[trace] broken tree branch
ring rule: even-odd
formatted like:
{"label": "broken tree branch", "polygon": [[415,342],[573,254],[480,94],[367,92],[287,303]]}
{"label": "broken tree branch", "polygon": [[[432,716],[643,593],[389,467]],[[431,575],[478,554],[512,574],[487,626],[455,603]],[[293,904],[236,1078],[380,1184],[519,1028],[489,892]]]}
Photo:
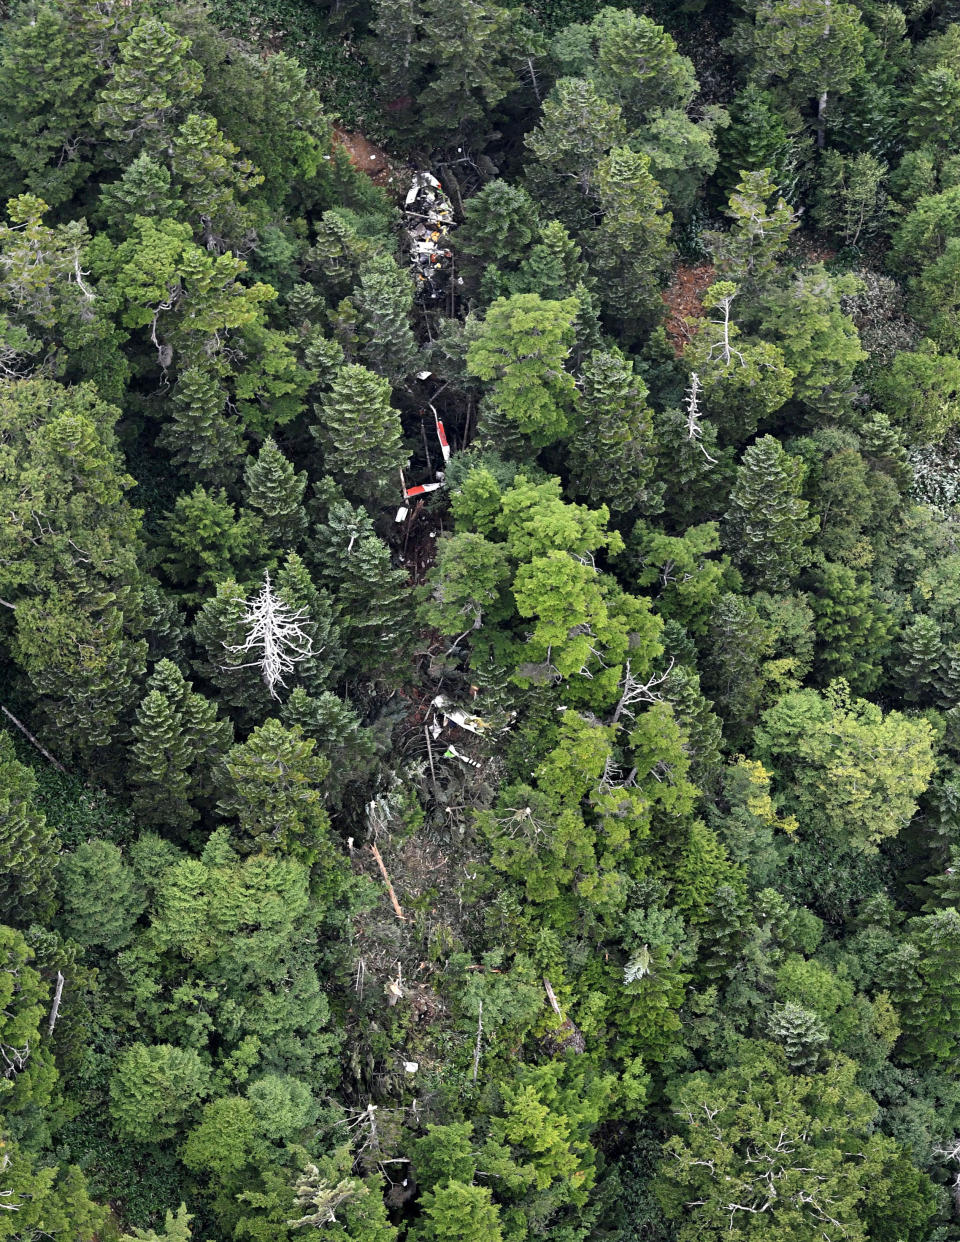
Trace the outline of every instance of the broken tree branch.
{"label": "broken tree branch", "polygon": [[31,743],[57,770],[66,775],[67,770],[38,740],[5,706],[0,705],[0,710],[23,734]]}
{"label": "broken tree branch", "polygon": [[64,984],[65,980],[63,974],[58,970],[56,987],[49,1019],[48,1033],[52,1035],[58,1018]]}
{"label": "broken tree branch", "polygon": [[405,917],[388,874],[382,857],[376,845],[370,845],[370,850],[380,870],[385,883],[392,906],[397,916],[400,921],[405,921]]}

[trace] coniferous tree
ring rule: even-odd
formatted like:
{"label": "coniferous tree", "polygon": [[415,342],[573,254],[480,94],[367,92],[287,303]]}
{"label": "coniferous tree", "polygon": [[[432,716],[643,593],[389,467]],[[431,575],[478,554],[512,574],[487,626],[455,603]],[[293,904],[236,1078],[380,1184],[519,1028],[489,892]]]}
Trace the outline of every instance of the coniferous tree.
{"label": "coniferous tree", "polygon": [[399,384],[414,368],[418,349],[409,322],[413,304],[413,284],[407,271],[402,270],[390,255],[376,255],[360,269],[360,283],[352,298],[358,313],[359,353],[364,363],[373,371],[389,380],[391,384]]}
{"label": "coniferous tree", "polygon": [[330,595],[316,586],[306,565],[298,554],[290,552],[278,569],[275,579],[276,593],[292,610],[303,614],[302,627],[310,640],[311,656],[297,662],[295,676],[308,693],[317,693],[327,685],[340,669],[343,661],[343,649]]}
{"label": "coniferous tree", "polygon": [[660,283],[672,254],[669,238],[672,216],[665,211],[662,191],[650,172],[650,158],[624,147],[616,147],[600,161],[596,171],[596,190],[603,215],[602,224],[588,240],[594,266],[601,279],[599,288],[601,301],[612,313],[632,324],[646,320],[659,303]]}
{"label": "coniferous tree", "polygon": [[147,15],[135,25],[120,45],[109,83],[99,92],[96,117],[108,139],[121,144],[125,148],[140,147],[155,155],[169,136],[171,122],[176,113],[198,95],[202,86],[202,73],[197,62],[190,58],[191,41],[179,35],[163,21]]}
{"label": "coniferous tree", "polygon": [[16,920],[22,923],[30,912],[34,913],[49,900],[58,841],[45,816],[34,804],[37,782],[32,770],[19,762],[9,733],[0,732],[0,917],[6,922]]}
{"label": "coniferous tree", "polygon": [[237,479],[243,454],[242,431],[237,419],[227,408],[229,393],[218,377],[216,368],[209,363],[200,362],[181,371],[174,391],[172,416],[161,433],[160,442],[170,450],[175,463],[186,467],[188,474],[212,485],[232,484]]}
{"label": "coniferous tree", "polygon": [[211,793],[211,773],[213,764],[227,749],[232,739],[230,722],[218,720],[216,705],[194,691],[170,660],[161,660],[147,683],[147,692],[139,707],[132,731],[134,736],[130,777],[135,789],[134,807],[144,822],[186,828],[199,816],[198,806]]}
{"label": "coniferous tree", "polygon": [[409,460],[402,443],[402,429],[398,412],[390,405],[390,382],[362,366],[350,363],[337,373],[317,410],[318,420],[311,430],[323,448],[325,466],[364,496],[374,497],[387,488],[392,478]]}
{"label": "coniferous tree", "polygon": [[771,436],[764,436],[746,449],[738,470],[723,528],[725,545],[734,561],[757,587],[773,590],[788,589],[809,555],[804,546],[819,528],[819,517],[808,515],[809,505],[801,496],[804,472],[803,463],[785,452],[780,442]]}
{"label": "coniferous tree", "polygon": [[616,348],[592,353],[584,364],[576,429],[569,442],[570,480],[574,494],[603,500],[614,512],[648,504],[651,498],[649,490],[656,464],[651,412],[646,402],[647,390],[643,381],[634,371],[633,363]]}
{"label": "coniferous tree", "polygon": [[302,504],[307,481],[306,472],[295,473],[295,468],[270,436],[266,438],[256,458],[250,458],[244,471],[244,503],[257,512],[266,536],[277,549],[295,548],[306,532],[307,518]]}
{"label": "coniferous tree", "polygon": [[819,1015],[793,1002],[789,1001],[781,1005],[775,1005],[767,1023],[767,1029],[772,1039],[781,1046],[785,1060],[792,1069],[808,1072],[816,1069],[822,1051],[828,1039],[828,1034]]}
{"label": "coniferous tree", "polygon": [[231,834],[243,853],[258,851],[275,851],[311,862],[316,861],[325,845],[329,821],[324,806],[323,784],[330,764],[326,760],[314,754],[315,742],[305,737],[297,724],[287,729],[278,720],[270,718],[243,743],[233,746],[224,758],[223,792],[218,805],[219,815],[237,822]]}

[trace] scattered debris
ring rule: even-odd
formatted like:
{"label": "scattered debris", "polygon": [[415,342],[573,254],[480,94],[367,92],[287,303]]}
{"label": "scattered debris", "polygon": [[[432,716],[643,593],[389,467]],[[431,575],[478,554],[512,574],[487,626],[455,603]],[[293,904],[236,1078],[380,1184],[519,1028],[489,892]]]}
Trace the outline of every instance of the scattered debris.
{"label": "scattered debris", "polygon": [[453,207],[443,191],[441,183],[430,173],[420,172],[415,174],[404,205],[410,260],[416,285],[421,295],[430,299],[436,299],[444,293],[453,274],[453,253],[446,245],[449,232],[454,225]]}

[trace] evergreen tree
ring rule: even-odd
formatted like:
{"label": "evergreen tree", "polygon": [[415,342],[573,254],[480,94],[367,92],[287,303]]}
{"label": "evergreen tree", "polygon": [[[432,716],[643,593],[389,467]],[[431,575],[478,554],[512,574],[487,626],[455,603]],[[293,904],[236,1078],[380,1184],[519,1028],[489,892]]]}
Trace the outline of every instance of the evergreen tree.
{"label": "evergreen tree", "polygon": [[808,1072],[815,1070],[829,1036],[818,1015],[789,1000],[783,1005],[775,1005],[767,1023],[767,1029],[772,1039],[781,1046],[785,1060],[792,1069]]}
{"label": "evergreen tree", "polygon": [[2,1138],[5,1204],[9,1209],[0,1225],[0,1237],[20,1242],[45,1236],[63,1242],[92,1242],[101,1235],[111,1215],[110,1208],[98,1206],[91,1198],[83,1172],[76,1164],[64,1167],[49,1164],[47,1157],[33,1153],[25,1145]]}
{"label": "evergreen tree", "polygon": [[91,175],[94,164],[94,118],[96,94],[119,43],[136,17],[135,8],[112,4],[105,7],[94,0],[66,0],[58,5],[42,4],[31,10],[20,9],[7,15],[0,58],[0,151],[3,157],[0,184],[3,199],[28,189],[55,208],[70,199]]}
{"label": "evergreen tree", "polygon": [[594,267],[600,278],[600,301],[611,313],[632,324],[646,320],[660,304],[660,283],[673,254],[669,239],[672,216],[665,210],[662,192],[650,172],[650,158],[624,147],[616,147],[600,161],[596,173],[596,190],[603,216],[602,223],[588,241]]}
{"label": "evergreen tree", "polygon": [[358,328],[361,358],[366,366],[396,385],[406,378],[414,368],[417,355],[417,346],[410,325],[414,288],[408,272],[401,269],[391,255],[376,255],[360,268],[360,286],[355,290],[352,299],[358,313]]}
{"label": "evergreen tree", "polygon": [[555,216],[576,233],[592,224],[595,208],[596,172],[601,160],[610,150],[626,141],[627,131],[618,105],[601,97],[594,84],[582,78],[560,78],[544,102],[538,126],[525,137],[525,143],[535,160],[525,171],[534,202],[542,205],[543,213]]}
{"label": "evergreen tree", "polygon": [[896,947],[884,966],[883,979],[897,1008],[902,1028],[899,1055],[908,1063],[933,1064],[952,1061],[960,1044],[957,1033],[960,1014],[960,991],[954,966],[960,945],[960,915],[954,906],[910,920],[902,943]]}
{"label": "evergreen tree", "polygon": [[481,274],[490,266],[508,270],[522,260],[539,227],[537,206],[524,188],[496,178],[469,198],[464,206],[464,221],[457,231],[454,239],[458,251],[469,256],[468,267]]}
{"label": "evergreen tree", "polygon": [[180,371],[174,392],[172,416],[161,432],[160,443],[170,450],[174,462],[187,468],[188,475],[213,485],[233,484],[238,476],[243,453],[242,430],[236,418],[228,409],[229,393],[218,376],[216,367],[209,363],[199,362]]}
{"label": "evergreen tree", "polygon": [[843,676],[857,693],[867,693],[875,688],[882,674],[882,659],[889,649],[892,619],[886,609],[874,597],[869,581],[861,580],[850,567],[828,561],[814,576],[815,589],[811,594],[817,640],[816,670],[824,682]]}
{"label": "evergreen tree", "polygon": [[518,84],[516,67],[527,36],[516,12],[489,0],[424,0],[421,11],[425,39],[415,48],[415,57],[426,71],[417,95],[418,114],[417,129],[422,141],[451,145],[456,137],[483,141],[489,131],[488,115]]}
{"label": "evergreen tree", "polygon": [[296,677],[310,694],[320,692],[340,670],[343,659],[343,651],[338,627],[334,618],[334,608],[330,595],[316,587],[304,562],[297,553],[290,553],[279,568],[275,580],[276,593],[294,612],[303,611],[303,631],[309,636],[312,653],[308,658],[297,662]]}
{"label": "evergreen tree", "polygon": [[894,677],[901,687],[903,697],[906,702],[928,702],[934,695],[940,672],[940,663],[944,645],[941,629],[933,617],[921,614],[902,630],[898,641],[894,665]]}
{"label": "evergreen tree", "polygon": [[757,6],[753,39],[752,75],[760,84],[779,80],[784,82],[795,103],[800,104],[812,96],[817,99],[818,145],[824,146],[827,109],[829,94],[843,94],[850,90],[863,67],[864,28],[858,7],[833,0],[761,0]]}
{"label": "evergreen tree", "polygon": [[134,806],[143,822],[185,829],[199,816],[197,805],[210,795],[212,766],[231,744],[232,730],[229,722],[218,720],[216,705],[193,691],[175,665],[168,660],[161,660],[147,684],[147,693],[139,707],[132,731],[134,736],[130,779],[135,788]]}
{"label": "evergreen tree", "polygon": [[132,230],[136,216],[177,217],[185,205],[176,197],[169,170],[143,151],[125,170],[120,179],[104,186],[100,194],[98,208],[107,225],[120,240]]}
{"label": "evergreen tree", "polygon": [[566,433],[577,394],[573,378],[563,367],[574,342],[573,324],[578,308],[573,297],[560,302],[545,301],[535,294],[518,294],[508,298],[499,298],[488,309],[482,325],[477,326],[467,351],[466,362],[468,373],[491,383],[488,400],[538,446],[551,443]]}
{"label": "evergreen tree", "polygon": [[581,394],[575,431],[569,442],[570,486],[575,495],[602,499],[614,512],[648,504],[656,464],[651,411],[646,403],[647,389],[641,378],[634,372],[633,363],[616,348],[592,353],[585,362],[581,380]]}
{"label": "evergreen tree", "polygon": [[12,739],[8,733],[0,731],[0,917],[5,922],[26,922],[28,913],[34,913],[49,901],[52,887],[52,873],[58,842],[55,832],[48,825],[44,814],[33,804],[38,783],[31,769],[18,762]]}
{"label": "evergreen tree", "polygon": [[490,1189],[448,1179],[445,1183],[428,1192],[422,1199],[424,1217],[421,1223],[416,1225],[411,1235],[412,1242],[503,1242],[499,1206],[493,1202]]}
{"label": "evergreen tree", "polygon": [[306,472],[297,474],[293,465],[286,457],[272,438],[268,437],[264,442],[256,458],[250,458],[244,471],[244,503],[258,513],[265,535],[277,549],[295,548],[306,532],[307,518],[302,504],[307,481]]}
{"label": "evergreen tree", "polygon": [[[708,232],[703,239],[713,253],[718,273],[725,278],[734,280],[749,294],[754,294],[775,272],[778,259],[786,249],[791,234],[798,226],[797,216],[779,192],[771,177],[771,169],[745,170],[730,197],[725,213],[734,223],[727,233]],[[775,204],[769,201],[776,195]]]}
{"label": "evergreen tree", "polygon": [[107,138],[127,148],[137,146],[155,155],[169,138],[173,116],[201,92],[202,74],[199,64],[189,57],[191,43],[158,18],[146,16],[139,20],[120,45],[110,80],[99,93],[96,117]]}
{"label": "evergreen tree", "polygon": [[808,515],[809,504],[800,498],[804,471],[802,462],[786,453],[778,440],[765,435],[745,450],[737,475],[723,527],[724,543],[734,561],[759,588],[782,590],[789,587],[808,557],[804,545],[819,529],[819,517]]}
{"label": "evergreen tree", "polygon": [[325,843],[329,822],[324,803],[323,785],[329,766],[328,761],[314,755],[315,741],[304,737],[300,727],[285,728],[278,720],[271,718],[252,733],[246,741],[231,748],[224,760],[223,794],[218,804],[219,815],[237,821],[232,833],[242,852],[275,851],[313,862],[319,857]]}
{"label": "evergreen tree", "polygon": [[785,119],[776,107],[776,102],[771,92],[763,90],[752,82],[735,95],[729,106],[730,125],[717,136],[721,163],[716,177],[724,193],[729,195],[746,173],[767,170],[776,184],[783,184],[790,153],[790,136]]}
{"label": "evergreen tree", "polygon": [[243,622],[248,594],[233,578],[226,578],[218,584],[214,595],[206,598],[197,613],[191,632],[201,654],[194,664],[195,671],[215,688],[218,699],[249,717],[261,719],[266,712],[270,701],[265,691],[259,667],[254,667],[241,649],[247,636]]}
{"label": "evergreen tree", "polygon": [[402,429],[399,414],[390,404],[390,383],[361,365],[350,364],[342,368],[334,378],[317,411],[319,421],[310,429],[323,448],[325,467],[345,480],[359,495],[372,498],[388,488],[395,475],[409,461],[402,442]]}
{"label": "evergreen tree", "polygon": [[141,1143],[156,1143],[172,1138],[187,1115],[209,1091],[210,1071],[194,1049],[184,1049],[167,1044],[149,1045],[137,1042],[129,1045],[119,1057],[110,1084],[110,1112],[120,1136]]}
{"label": "evergreen tree", "polygon": [[118,847],[109,841],[96,839],[81,843],[74,852],[61,856],[59,870],[60,884],[64,906],[64,926],[70,936],[82,944],[100,946],[109,951],[115,951],[131,941],[135,922],[145,907],[145,895],[133,870],[124,860]]}

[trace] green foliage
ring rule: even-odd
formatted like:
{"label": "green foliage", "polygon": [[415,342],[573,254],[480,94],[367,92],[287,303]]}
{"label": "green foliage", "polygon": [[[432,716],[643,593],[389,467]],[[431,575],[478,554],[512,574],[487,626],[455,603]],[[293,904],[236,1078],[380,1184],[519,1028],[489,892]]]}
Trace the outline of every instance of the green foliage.
{"label": "green foliage", "polygon": [[70,936],[82,944],[100,946],[108,950],[116,950],[129,942],[137,919],[144,909],[145,899],[138,877],[122,856],[121,851],[111,841],[91,840],[80,845],[71,853],[61,857],[59,869],[60,882],[64,907],[64,922]]}
{"label": "green foliage", "polygon": [[287,730],[278,720],[270,718],[243,743],[233,746],[224,757],[223,795],[217,809],[223,817],[237,820],[232,835],[244,853],[258,849],[292,854],[311,862],[317,859],[324,843],[328,820],[323,804],[322,786],[329,764],[314,754],[315,742],[304,737],[298,725]]}
{"label": "green foliage", "polygon": [[38,805],[36,796],[37,782],[31,770],[19,762],[10,735],[4,731],[0,736],[0,863],[0,913],[5,921],[22,921],[27,912],[43,908],[50,899],[54,862],[59,840]]}
{"label": "green foliage", "polygon": [[808,515],[809,504],[800,498],[804,472],[802,461],[786,453],[774,436],[764,436],[745,450],[730,498],[730,507],[724,519],[723,541],[735,564],[758,586],[776,590],[789,587],[809,555],[803,546],[819,529],[819,517]]}
{"label": "green foliage", "polygon": [[402,442],[402,430],[399,415],[390,403],[390,383],[364,366],[349,364],[337,373],[317,412],[319,421],[311,430],[322,447],[325,467],[343,479],[349,488],[364,496],[376,496],[409,460]]}
{"label": "green foliage", "polygon": [[167,1044],[150,1046],[134,1042],[121,1055],[110,1083],[110,1110],[114,1123],[122,1136],[141,1143],[159,1142],[172,1137],[183,1120],[209,1089],[209,1068],[203,1064],[195,1050],[178,1048]]}
{"label": "green foliage", "polygon": [[468,372],[491,384],[487,399],[537,445],[549,444],[567,433],[577,394],[573,378],[563,367],[574,341],[574,322],[578,307],[574,298],[547,302],[535,294],[519,294],[509,298],[499,298],[490,307],[469,346],[466,359]]}
{"label": "green foliage", "polygon": [[[748,1049],[744,1062],[713,1076],[700,1073],[678,1080],[673,1091],[675,1123],[680,1132],[669,1139],[654,1189],[666,1213],[677,1221],[679,1238],[771,1238],[812,1239],[825,1237],[825,1215],[830,1215],[826,1237],[866,1237],[861,1212],[898,1152],[892,1141],[870,1132],[876,1107],[868,1095],[854,1086],[855,1063],[836,1058],[819,1074],[789,1074],[781,1061],[761,1046]],[[754,1151],[777,1170],[769,1179],[748,1156]],[[712,1124],[700,1122],[706,1110]]]}
{"label": "green foliage", "polygon": [[911,720],[895,710],[886,714],[866,700],[851,700],[843,682],[836,683],[823,696],[812,690],[793,691],[765,714],[756,735],[757,755],[775,774],[781,804],[796,816],[804,830],[862,849],[875,848],[880,841],[896,835],[915,813],[917,798],[926,788],[934,767],[931,726],[925,720]]}

